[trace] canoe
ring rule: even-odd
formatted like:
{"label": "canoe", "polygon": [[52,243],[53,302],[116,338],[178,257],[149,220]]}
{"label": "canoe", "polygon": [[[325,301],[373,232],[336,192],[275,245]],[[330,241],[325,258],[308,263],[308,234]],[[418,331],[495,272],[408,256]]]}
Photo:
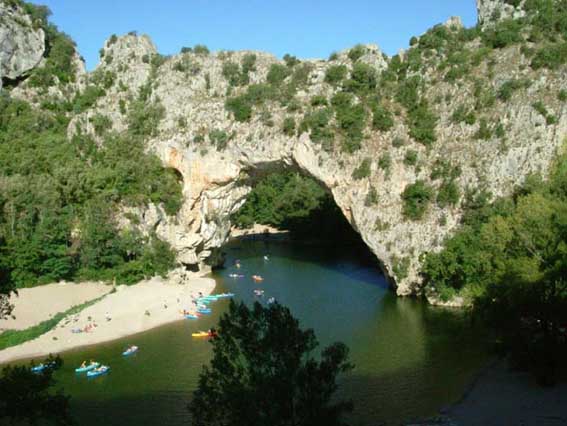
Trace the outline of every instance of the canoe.
{"label": "canoe", "polygon": [[138,347],[136,346],[132,346],[134,347],[129,348],[121,354],[124,356],[128,356],[133,354],[137,352],[138,351]]}
{"label": "canoe", "polygon": [[96,362],[95,363],[88,365],[84,367],[80,367],[75,369],[75,372],[78,373],[87,372],[99,367],[100,363]]}
{"label": "canoe", "polygon": [[230,298],[235,296],[235,294],[233,293],[224,293],[216,295],[218,298]]}
{"label": "canoe", "polygon": [[100,366],[100,370],[96,370],[88,371],[87,373],[87,377],[95,377],[100,376],[106,374],[110,371],[110,367],[106,366],[102,366],[101,368]]}
{"label": "canoe", "polygon": [[197,299],[200,300],[207,300],[214,301],[218,300],[218,296],[216,295],[211,295],[207,296],[203,296]]}
{"label": "canoe", "polygon": [[31,368],[31,371],[35,373],[38,373],[43,371],[46,367],[46,365],[42,364],[40,364],[36,366]]}
{"label": "canoe", "polygon": [[209,314],[213,311],[210,309],[198,309],[197,312],[201,314]]}
{"label": "canoe", "polygon": [[199,299],[198,302],[200,304],[207,305],[217,300],[215,299],[216,300],[208,299]]}
{"label": "canoe", "polygon": [[198,316],[193,314],[186,314],[185,317],[187,319],[198,319]]}
{"label": "canoe", "polygon": [[209,337],[209,333],[208,332],[200,331],[201,332],[192,333],[192,337]]}

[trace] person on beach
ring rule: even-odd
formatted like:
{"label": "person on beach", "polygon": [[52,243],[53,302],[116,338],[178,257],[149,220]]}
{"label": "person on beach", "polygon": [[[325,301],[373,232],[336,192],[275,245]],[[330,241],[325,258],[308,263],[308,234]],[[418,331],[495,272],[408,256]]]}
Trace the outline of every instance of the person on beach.
{"label": "person on beach", "polygon": [[111,316],[109,312],[107,311],[105,314],[106,321],[111,321]]}

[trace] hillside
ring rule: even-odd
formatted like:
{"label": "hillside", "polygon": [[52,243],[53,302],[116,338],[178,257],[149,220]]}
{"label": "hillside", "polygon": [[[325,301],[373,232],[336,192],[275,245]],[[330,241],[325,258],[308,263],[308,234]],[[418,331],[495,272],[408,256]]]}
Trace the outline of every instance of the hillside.
{"label": "hillside", "polygon": [[[47,18],[18,0],[3,1],[0,40],[46,39],[46,44],[28,53],[29,43],[17,42],[1,56],[3,85],[11,100],[3,100],[45,118],[47,130],[57,134],[62,151],[68,143],[76,148],[76,172],[50,173],[50,189],[76,179],[72,173],[86,173],[100,163],[106,165],[81,182],[82,188],[96,188],[96,194],[82,198],[71,190],[76,209],[69,212],[59,248],[87,247],[89,200],[102,196],[114,229],[133,233],[149,247],[163,241],[170,245],[178,263],[193,271],[205,272],[221,261],[220,248],[230,235],[230,216],[242,205],[260,173],[283,168],[295,169],[320,181],[381,264],[400,296],[419,292],[422,254],[441,251],[447,238],[460,229],[463,216],[481,196],[487,201],[510,195],[534,172],[546,178],[564,143],[567,126],[566,31],[567,14],[564,1],[478,0],[479,25],[465,29],[456,17],[411,40],[411,49],[389,58],[375,45],[359,45],[323,60],[303,61],[289,55],[282,60],[263,52],[210,52],[203,46],[182,49],[180,55],[161,56],[148,36],[134,33],[109,37],[101,50],[101,61],[93,72],[87,74],[70,40],[48,25]],[[0,183],[5,190],[3,226],[8,229],[17,190],[23,171],[3,167]],[[129,261],[155,256],[149,248],[147,253],[123,254],[123,264],[132,267]],[[172,173],[157,166],[147,152],[156,154]],[[6,148],[3,155],[11,163],[14,151]],[[114,177],[110,172],[124,166],[123,174]],[[137,265],[142,275],[155,270]],[[40,163],[31,165],[30,175],[36,173]],[[107,265],[102,261],[89,264],[90,268]],[[126,186],[116,190],[116,181]],[[132,243],[122,253],[132,252]]]}

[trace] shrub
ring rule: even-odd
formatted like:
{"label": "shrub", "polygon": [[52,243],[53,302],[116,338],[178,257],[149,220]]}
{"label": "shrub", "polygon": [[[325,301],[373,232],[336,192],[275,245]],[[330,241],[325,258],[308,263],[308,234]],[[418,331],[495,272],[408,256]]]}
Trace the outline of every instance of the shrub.
{"label": "shrub", "polygon": [[214,129],[209,132],[209,139],[211,143],[215,145],[217,151],[221,151],[225,149],[227,146],[229,140],[229,136],[225,131],[216,129]]}
{"label": "shrub", "polygon": [[482,32],[483,43],[493,48],[502,48],[523,41],[523,38],[521,34],[522,29],[521,24],[518,20],[508,19],[500,22],[493,27],[489,28]]}
{"label": "shrub", "polygon": [[345,82],[345,90],[361,95],[367,94],[371,91],[376,89],[377,81],[376,70],[370,65],[363,63],[356,63],[353,67],[351,74],[351,78]]}
{"label": "shrub", "polygon": [[347,74],[347,67],[344,65],[334,65],[327,68],[325,75],[325,82],[334,86],[339,85],[343,81]]}
{"label": "shrub", "polygon": [[437,197],[437,203],[439,207],[443,208],[449,205],[456,205],[460,198],[460,191],[458,186],[453,179],[445,179],[442,183],[439,189]]}
{"label": "shrub", "polygon": [[469,125],[473,125],[476,121],[476,117],[473,111],[469,111],[465,105],[459,105],[452,115],[451,118],[454,123],[461,123],[463,122]]}
{"label": "shrub", "polygon": [[368,158],[364,158],[360,165],[353,171],[352,175],[353,179],[357,180],[361,180],[362,179],[370,176],[371,172],[371,162],[370,158],[366,157]]}
{"label": "shrub", "polygon": [[268,72],[267,76],[267,80],[271,85],[276,86],[280,86],[283,82],[291,73],[288,67],[280,64],[272,64]]}
{"label": "shrub", "polygon": [[559,91],[557,95],[557,99],[562,102],[566,102],[567,100],[567,90],[565,90],[563,89]]}
{"label": "shrub", "polygon": [[250,103],[248,98],[244,95],[239,96],[227,99],[225,103],[225,108],[229,111],[233,113],[235,120],[241,122],[245,122],[249,121],[252,115],[252,106]]}
{"label": "shrub", "polygon": [[476,139],[489,140],[492,136],[492,129],[489,127],[488,122],[486,118],[480,118],[479,128],[476,133],[475,136]]}
{"label": "shrub", "polygon": [[409,112],[408,118],[410,129],[409,135],[419,142],[428,147],[436,141],[436,132],[435,130],[438,118],[433,112],[429,110],[427,103],[424,100],[418,107]]}
{"label": "shrub", "polygon": [[112,123],[109,117],[101,114],[97,114],[90,118],[90,122],[92,123],[96,136],[97,135],[101,136],[107,131],[112,128]]}
{"label": "shrub", "polygon": [[336,52],[332,52],[329,56],[328,61],[334,61],[338,59],[338,54]]}
{"label": "shrub", "polygon": [[158,102],[147,104],[144,101],[138,100],[131,104],[128,116],[128,128],[130,133],[136,136],[147,137],[152,137],[157,135],[159,123],[165,115],[165,108]]}
{"label": "shrub", "polygon": [[243,73],[248,74],[248,73],[256,70],[256,69],[255,65],[257,60],[257,56],[254,54],[247,54],[243,57],[241,65]]}
{"label": "shrub", "polygon": [[509,80],[502,84],[497,93],[497,97],[501,100],[505,102],[511,99],[514,92],[522,88],[527,88],[530,84],[529,80]]}
{"label": "shrub", "polygon": [[385,174],[389,174],[390,168],[391,170],[392,160],[390,154],[386,152],[381,155],[378,161],[378,166],[383,170],[384,170]]}
{"label": "shrub", "polygon": [[228,82],[230,86],[237,86],[241,84],[241,73],[239,65],[231,61],[223,62],[222,70],[222,74]]}
{"label": "shrub", "polygon": [[403,138],[399,137],[395,137],[392,141],[392,145],[393,147],[398,148],[404,145],[405,145],[406,141]]}
{"label": "shrub", "polygon": [[198,44],[193,47],[193,53],[200,55],[206,56],[210,54],[210,52],[207,46],[200,44]]}
{"label": "shrub", "polygon": [[341,130],[344,134],[342,147],[347,152],[351,153],[359,149],[363,134],[363,129],[365,128],[366,114],[365,107],[361,104],[353,104],[354,98],[351,94],[339,92],[332,97],[331,103],[335,110],[337,121]]}
{"label": "shrub", "polygon": [[418,180],[413,184],[407,185],[402,195],[403,205],[403,214],[405,218],[413,220],[420,220],[424,215],[433,197],[434,192],[433,189],[422,180]]}
{"label": "shrub", "polygon": [[329,123],[332,113],[330,109],[326,108],[322,108],[308,114],[304,118],[299,129],[300,134],[304,131],[310,130],[310,136],[313,141],[317,143],[322,143],[325,149],[329,150],[334,137],[334,135],[327,127]]}
{"label": "shrub", "polygon": [[296,59],[298,58],[289,54],[285,54],[283,57],[283,59],[287,66],[291,68],[300,63],[300,60]]}
{"label": "shrub", "polygon": [[365,46],[361,44],[357,44],[357,45],[350,49],[348,53],[348,55],[349,59],[353,62],[355,62],[359,59],[366,54],[367,50]]}
{"label": "shrub", "polygon": [[296,124],[294,118],[290,117],[286,117],[284,120],[282,129],[283,133],[287,136],[293,136],[295,133],[296,128]]}
{"label": "shrub", "polygon": [[311,100],[310,102],[312,106],[316,107],[319,106],[328,106],[328,103],[326,97],[322,95],[315,95]]}
{"label": "shrub", "polygon": [[408,165],[409,166],[415,166],[417,163],[418,159],[418,155],[417,151],[409,149],[408,151],[407,149],[404,159],[404,164]]}
{"label": "shrub", "polygon": [[381,105],[377,104],[372,109],[373,115],[373,119],[372,124],[374,129],[382,131],[389,131],[394,125],[393,117],[391,112]]}
{"label": "shrub", "polygon": [[567,63],[567,42],[563,42],[556,44],[551,44],[543,47],[537,51],[531,63],[531,67],[536,70],[543,68],[548,68],[554,70]]}
{"label": "shrub", "polygon": [[371,186],[365,198],[365,202],[364,203],[366,207],[369,207],[378,203],[379,199],[377,192],[373,186]]}

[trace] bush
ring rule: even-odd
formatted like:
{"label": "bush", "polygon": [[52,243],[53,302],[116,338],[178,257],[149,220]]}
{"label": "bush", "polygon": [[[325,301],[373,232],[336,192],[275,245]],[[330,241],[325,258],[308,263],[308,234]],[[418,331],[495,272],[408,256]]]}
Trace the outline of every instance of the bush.
{"label": "bush", "polygon": [[248,97],[244,95],[242,95],[232,98],[228,98],[225,103],[225,108],[229,111],[233,113],[235,120],[241,122],[245,122],[249,121],[252,115],[252,106]]}
{"label": "bush", "polygon": [[268,72],[267,77],[267,82],[272,85],[276,87],[280,86],[283,82],[291,73],[290,69],[284,65],[278,64],[272,64]]}
{"label": "bush", "polygon": [[325,82],[334,86],[338,86],[343,81],[346,76],[348,71],[346,65],[333,65],[328,67],[325,74]]}
{"label": "bush", "polygon": [[551,44],[543,47],[537,51],[531,63],[531,67],[536,70],[543,68],[546,68],[554,70],[567,63],[567,41],[555,44]]}
{"label": "bush", "polygon": [[287,136],[293,136],[295,133],[296,128],[296,124],[294,118],[290,117],[286,117],[284,120],[282,129],[283,133]]}
{"label": "bush", "polygon": [[345,82],[345,90],[361,95],[365,95],[376,89],[377,81],[376,70],[370,65],[363,63],[355,63],[355,64],[351,73],[351,78]]}
{"label": "bush", "polygon": [[417,163],[418,159],[418,155],[417,151],[409,149],[408,151],[407,149],[404,159],[404,164],[408,165],[409,166],[415,166]]}
{"label": "bush", "polygon": [[298,58],[289,54],[285,54],[283,57],[283,59],[286,65],[287,66],[291,68],[300,63],[301,61],[297,59]]}
{"label": "bush", "polygon": [[206,56],[210,54],[210,52],[207,46],[199,44],[198,44],[193,47],[193,53],[200,55]]}
{"label": "bush", "polygon": [[458,186],[453,179],[444,180],[438,191],[437,200],[436,200],[439,207],[443,208],[449,205],[456,205],[460,198],[460,191]]}
{"label": "bush", "polygon": [[492,129],[489,127],[488,122],[486,118],[480,118],[479,128],[475,134],[475,139],[487,140],[491,139],[492,135]]}
{"label": "bush", "polygon": [[452,115],[451,118],[454,123],[461,123],[463,122],[469,125],[473,125],[476,121],[476,117],[474,111],[469,111],[465,105],[459,105]]}
{"label": "bush", "polygon": [[518,20],[508,19],[500,22],[493,27],[488,28],[484,31],[482,33],[483,42],[488,46],[494,48],[502,48],[524,41],[521,32],[522,28],[521,24]]}
{"label": "bush", "polygon": [[381,105],[378,104],[374,106],[372,110],[373,114],[373,119],[372,124],[374,129],[382,131],[388,131],[394,126],[394,122],[393,117],[391,112]]}
{"label": "bush", "polygon": [[371,186],[365,198],[365,206],[368,207],[375,205],[378,203],[379,199],[377,192],[373,186]]}
{"label": "bush", "polygon": [[409,135],[417,141],[428,147],[436,141],[436,131],[435,131],[438,118],[434,113],[429,110],[427,103],[424,100],[418,107],[409,112],[408,117],[410,129]]}
{"label": "bush", "polygon": [[312,112],[306,115],[299,129],[300,134],[304,131],[310,130],[310,136],[313,141],[317,143],[322,143],[326,150],[330,150],[334,135],[327,127],[331,118],[332,113],[330,109],[324,108]]}
{"label": "bush", "polygon": [[386,153],[382,154],[379,159],[378,162],[378,166],[383,170],[384,170],[385,174],[389,174],[390,168],[391,170],[392,160],[390,154],[386,152]]}
{"label": "bush", "polygon": [[529,80],[509,80],[502,84],[498,91],[497,96],[502,101],[506,102],[510,100],[514,92],[520,89],[529,87],[530,84]]}
{"label": "bush", "polygon": [[211,143],[215,145],[217,151],[221,151],[225,149],[227,146],[229,140],[229,136],[225,131],[216,129],[214,129],[209,132],[209,139]]}
{"label": "bush", "polygon": [[355,62],[359,59],[366,54],[367,50],[365,46],[361,44],[357,44],[357,45],[350,49],[348,53],[348,55],[349,59],[353,62]]}
{"label": "bush", "polygon": [[403,214],[405,218],[413,220],[419,220],[423,218],[432,199],[434,194],[433,188],[421,180],[417,180],[414,184],[407,185],[402,195],[403,205]]}
{"label": "bush", "polygon": [[353,179],[358,180],[369,177],[371,173],[371,162],[370,158],[364,158],[360,165],[353,171],[352,175]]}
{"label": "bush", "polygon": [[332,97],[331,103],[334,108],[339,127],[343,134],[343,142],[342,146],[345,151],[351,153],[359,149],[361,143],[366,122],[366,112],[363,104],[354,104],[354,98],[351,94],[339,92]]}
{"label": "bush", "polygon": [[231,61],[223,62],[222,70],[222,74],[228,82],[230,86],[237,86],[241,84],[241,73],[239,65]]}
{"label": "bush", "polygon": [[317,107],[318,106],[328,106],[327,98],[325,96],[321,95],[314,95],[316,96],[312,97],[310,102],[311,106]]}

